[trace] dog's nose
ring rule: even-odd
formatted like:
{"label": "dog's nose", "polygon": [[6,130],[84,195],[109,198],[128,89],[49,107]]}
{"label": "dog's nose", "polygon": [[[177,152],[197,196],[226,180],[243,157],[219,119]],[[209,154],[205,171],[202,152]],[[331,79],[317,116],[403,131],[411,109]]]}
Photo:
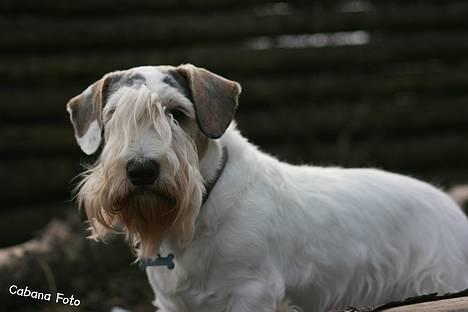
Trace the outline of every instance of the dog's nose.
{"label": "dog's nose", "polygon": [[159,174],[159,165],[156,161],[152,160],[128,160],[126,167],[126,173],[128,178],[134,186],[152,185],[157,178]]}

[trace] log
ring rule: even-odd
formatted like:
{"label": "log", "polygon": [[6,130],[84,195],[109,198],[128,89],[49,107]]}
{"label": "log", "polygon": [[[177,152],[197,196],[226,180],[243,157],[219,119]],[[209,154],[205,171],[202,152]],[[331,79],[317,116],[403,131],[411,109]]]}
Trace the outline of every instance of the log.
{"label": "log", "polygon": [[68,278],[77,271],[79,263],[78,259],[86,249],[84,236],[81,238],[77,219],[73,222],[66,222],[59,220],[55,220],[50,222],[41,234],[24,243],[1,249],[0,250],[0,284],[5,291],[0,292],[0,302],[2,302],[2,309],[9,311],[24,311],[25,306],[35,304],[37,310],[37,305],[42,303],[11,295],[7,290],[11,285],[15,285],[21,288],[26,286],[30,289],[55,294],[59,289],[61,292],[69,287],[65,285]]}
{"label": "log", "polygon": [[407,298],[403,301],[395,302],[391,302],[372,309],[365,310],[369,312],[411,312],[447,312],[458,311],[456,312],[468,311],[468,289],[456,293],[438,294],[436,293]]}
{"label": "log", "polygon": [[468,290],[457,293],[438,296],[435,294],[425,295],[414,297],[412,297],[400,302],[391,302],[375,308],[374,307],[360,308],[350,307],[342,312],[468,312]]}
{"label": "log", "polygon": [[[117,17],[100,17],[66,19],[60,18],[52,19],[32,16],[26,19],[4,18],[0,23],[0,37],[5,38],[0,43],[0,48],[4,51],[32,50],[48,51],[94,49],[109,49],[122,48],[122,41],[131,46],[141,45],[162,46],[199,44],[203,43],[218,43],[245,39],[258,36],[274,36],[291,34],[326,33],[341,31],[368,30],[390,31],[428,29],[444,29],[462,27],[468,24],[466,17],[468,10],[468,5],[464,3],[457,6],[457,10],[450,10],[451,6],[444,7],[432,4],[400,7],[389,10],[381,10],[377,9],[363,12],[342,12],[317,10],[316,6],[292,6],[283,14],[262,14],[259,10],[227,12],[222,11],[215,15],[211,13],[197,14],[186,12],[175,14],[158,14],[152,15],[148,13]],[[34,35],[30,36],[32,28]]]}
{"label": "log", "polygon": [[0,292],[0,300],[4,311],[22,311],[55,310],[59,307],[53,302],[45,302],[11,295],[8,291],[9,285],[17,285],[19,289],[26,286],[30,289],[46,293],[52,293],[54,298],[57,291],[81,300],[80,311],[93,311],[97,310],[108,311],[115,305],[125,306],[133,311],[147,311],[151,310],[152,293],[144,273],[131,263],[134,258],[131,254],[127,245],[121,241],[112,240],[105,245],[88,240],[81,219],[77,217],[77,212],[73,211],[64,219],[53,220],[45,228],[42,233],[30,240],[15,246],[0,249],[0,284],[5,291]]}
{"label": "log", "polygon": [[453,197],[453,198],[455,201],[461,205],[468,203],[468,185],[457,185],[453,187],[447,192]]}
{"label": "log", "polygon": [[404,306],[382,310],[384,312],[468,312],[468,297],[464,297],[462,298],[458,298],[429,302],[422,303],[406,306]]}
{"label": "log", "polygon": [[[466,184],[460,184],[452,187],[448,190],[448,194],[461,206],[467,215],[468,215],[468,185]],[[466,183],[466,176],[463,182],[464,183]]]}
{"label": "log", "polygon": [[[22,284],[35,283],[40,281],[31,281],[29,277],[37,277],[41,279],[45,276],[37,276],[36,272],[41,272],[41,261],[56,261],[63,257],[58,247],[62,247],[70,241],[77,238],[75,232],[69,225],[62,221],[52,221],[45,229],[41,235],[37,237],[18,245],[0,249],[0,285],[8,285],[14,281]],[[52,276],[48,276],[50,267],[43,272],[48,280],[50,288],[55,288],[54,282]]]}

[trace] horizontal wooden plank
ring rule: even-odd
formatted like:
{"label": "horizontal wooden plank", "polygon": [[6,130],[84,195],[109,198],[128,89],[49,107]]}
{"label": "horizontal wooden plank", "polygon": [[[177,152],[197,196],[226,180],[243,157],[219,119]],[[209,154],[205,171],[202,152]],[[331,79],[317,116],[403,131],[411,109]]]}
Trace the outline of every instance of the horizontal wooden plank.
{"label": "horizontal wooden plank", "polygon": [[417,30],[459,28],[468,26],[468,3],[457,6],[457,10],[428,3],[426,6],[406,6],[397,10],[373,10],[361,12],[341,12],[317,10],[315,6],[295,6],[290,8],[284,14],[278,15],[262,14],[255,10],[244,12],[199,13],[161,14],[156,15],[144,14],[117,17],[71,18],[42,18],[38,16],[4,18],[0,20],[0,49],[5,52],[10,51],[17,53],[22,49],[28,53],[34,52],[41,53],[46,51],[96,49],[130,49],[134,51],[136,47],[156,47],[174,45],[186,46],[203,42],[223,42],[261,36],[271,36],[293,34],[328,33],[342,31],[367,30],[387,30],[408,32]]}
{"label": "horizontal wooden plank", "polygon": [[75,141],[73,130],[71,124],[64,124],[59,126],[48,124],[22,125],[7,125],[3,124],[0,128],[0,144],[2,148],[0,151],[0,157],[23,157],[32,153],[36,155],[40,158],[56,155],[60,155],[71,154],[78,155],[80,150]]}
{"label": "horizontal wooden plank", "polygon": [[[258,5],[271,3],[276,1],[270,0],[186,0],[182,1],[176,0],[160,0],[156,1],[148,0],[135,0],[131,1],[121,0],[103,0],[97,1],[89,0],[85,0],[70,2],[66,2],[58,0],[44,0],[39,2],[32,0],[4,0],[0,2],[0,12],[7,14],[29,13],[53,15],[95,15],[126,14],[132,11],[165,11],[204,10],[216,8],[233,8],[254,5]],[[290,3],[302,3],[307,2],[304,0],[289,0]]]}
{"label": "horizontal wooden plank", "polygon": [[351,101],[347,103],[343,98],[342,103],[332,102],[327,104],[314,102],[299,104],[278,105],[267,110],[249,111],[240,107],[237,118],[240,128],[247,136],[261,140],[279,140],[291,138],[326,137],[332,139],[345,136],[351,138],[355,137],[384,136],[413,136],[417,134],[427,135],[453,130],[468,130],[468,97],[461,97],[456,99],[442,98],[419,102],[410,99],[389,101],[384,99],[379,103],[368,101]]}
{"label": "horizontal wooden plank", "polygon": [[2,205],[0,208],[0,248],[20,243],[32,238],[32,235],[40,230],[53,218],[63,217],[66,211],[70,212],[70,209],[73,204],[71,202],[67,203],[50,202],[46,204],[36,204],[32,206],[10,205]]}
{"label": "horizontal wooden plank", "polygon": [[[269,11],[278,12],[283,12],[285,7],[300,4],[310,4],[310,1],[304,0],[289,0],[285,1],[265,0],[186,0],[182,1],[176,0],[161,0],[157,1],[145,0],[136,0],[132,1],[118,0],[102,0],[98,1],[88,0],[84,0],[72,3],[68,3],[58,0],[44,0],[39,2],[32,0],[3,0],[0,4],[0,11],[4,14],[19,14],[30,13],[46,15],[58,15],[62,16],[83,15],[113,15],[122,14],[126,15],[130,12],[159,12],[200,11],[220,9],[244,9],[249,6],[260,7],[266,6]],[[429,2],[443,6],[463,2],[459,0],[452,0],[448,2],[444,0],[415,0],[410,2],[403,0],[382,0],[377,1],[367,1],[363,8],[382,6],[392,9],[397,5],[425,5]],[[353,6],[346,6],[346,1],[330,0],[313,2],[317,10],[346,9]]]}
{"label": "horizontal wooden plank", "polygon": [[[385,101],[381,103],[375,103],[371,101],[330,102],[290,103],[269,108],[257,109],[251,105],[240,108],[236,118],[242,131],[247,137],[264,142],[275,142],[279,144],[292,138],[304,140],[308,138],[334,141],[339,138],[360,139],[377,136],[396,137],[434,134],[450,131],[461,131],[468,130],[468,96],[457,98],[442,98],[415,102],[410,100],[402,101]],[[0,126],[0,158],[19,157],[33,153],[44,157],[54,155],[77,155],[79,150],[74,138],[72,126],[68,122],[68,116],[56,116],[57,123],[12,123],[11,119]],[[34,111],[30,117],[34,118]]]}
{"label": "horizontal wooden plank", "polygon": [[351,46],[334,46],[319,48],[300,48],[294,49],[278,48],[259,50],[243,47],[218,47],[188,48],[169,50],[141,50],[113,52],[82,52],[51,55],[6,56],[0,60],[0,81],[48,85],[76,79],[84,79],[95,80],[107,72],[142,65],[171,64],[176,65],[187,62],[210,69],[221,74],[229,73],[231,76],[297,73],[320,73],[320,70],[337,70],[341,71],[352,70],[357,72],[371,70],[378,65],[392,66],[396,63],[419,61],[432,61],[436,60],[453,62],[464,60],[468,52],[468,32],[428,32],[423,34],[411,34],[396,36],[377,36],[375,41],[365,45]]}
{"label": "horizontal wooden plank", "polygon": [[382,167],[389,170],[404,170],[413,171],[442,170],[444,166],[449,167],[453,166],[464,167],[468,165],[468,156],[467,131],[433,136],[409,137],[405,139],[395,139],[378,136],[361,141],[349,139],[345,137],[337,139],[335,143],[325,143],[313,139],[297,140],[291,139],[285,142],[279,142],[259,143],[265,150],[283,159],[298,163],[310,163],[320,165],[340,165],[348,167],[362,167],[373,166]]}
{"label": "horizontal wooden plank", "polygon": [[[365,166],[375,166],[397,171],[418,172],[455,167],[468,168],[468,146],[467,141],[468,131],[464,131],[445,135],[421,137],[412,137],[396,140],[383,137],[375,137],[365,140],[357,141],[340,139],[333,143],[311,139],[298,141],[293,139],[267,143],[258,142],[263,149],[278,156],[282,159],[298,163],[310,163],[322,165]],[[37,202],[59,198],[63,199],[69,197],[73,177],[83,169],[80,168],[79,151],[76,156],[67,158],[61,157],[50,157],[42,159],[31,153],[27,158],[4,159],[0,164],[0,179],[9,182],[6,186],[0,190],[0,195],[4,204],[14,204]]]}
{"label": "horizontal wooden plank", "polygon": [[16,159],[2,160],[0,167],[0,179],[9,182],[0,191],[0,195],[2,198],[3,205],[19,205],[29,203],[37,203],[49,201],[56,199],[65,200],[71,198],[72,183],[72,179],[81,171],[79,158],[50,157],[46,159],[37,158],[37,154],[30,154],[28,159]]}
{"label": "horizontal wooden plank", "polygon": [[[246,114],[255,110],[271,110],[277,107],[284,107],[285,103],[294,107],[307,104],[316,104],[323,106],[329,103],[342,104],[346,106],[361,102],[377,105],[384,103],[393,103],[397,105],[413,105],[418,103],[433,102],[444,104],[444,102],[451,103],[452,97],[456,103],[458,98],[468,96],[466,85],[468,78],[468,71],[463,67],[431,68],[429,63],[426,67],[411,72],[355,74],[351,73],[345,74],[297,75],[255,77],[251,78],[239,79],[244,90],[240,98],[239,114]],[[85,89],[91,82],[73,83],[55,88],[47,87],[27,87],[27,80],[24,87],[19,86],[15,88],[5,86],[0,95],[0,120],[4,122],[30,123],[45,122],[67,122],[69,118],[64,106],[68,100]]]}
{"label": "horizontal wooden plank", "polygon": [[468,167],[460,166],[451,166],[448,164],[442,168],[435,168],[417,171],[405,170],[397,171],[403,174],[407,174],[408,175],[433,184],[446,190],[453,186],[457,184],[466,183],[468,179],[467,178]]}
{"label": "horizontal wooden plank", "polygon": [[458,71],[434,70],[427,69],[429,71],[393,73],[357,74],[347,74],[340,76],[323,74],[317,77],[304,76],[261,78],[253,78],[243,83],[243,91],[244,100],[248,103],[253,102],[267,106],[271,102],[278,102],[288,103],[316,97],[326,97],[330,96],[344,98],[362,98],[378,96],[382,97],[410,95],[414,93],[445,94],[455,93],[464,95],[466,91],[466,81],[468,74],[465,70]]}
{"label": "horizontal wooden plank", "polygon": [[21,86],[0,88],[0,120],[6,122],[10,121],[17,122],[31,123],[44,122],[52,122],[69,120],[69,116],[66,110],[66,104],[73,96],[78,94],[86,88],[86,81],[81,84],[76,84],[69,86],[62,86],[58,88],[51,88],[47,86],[37,88],[26,86]]}

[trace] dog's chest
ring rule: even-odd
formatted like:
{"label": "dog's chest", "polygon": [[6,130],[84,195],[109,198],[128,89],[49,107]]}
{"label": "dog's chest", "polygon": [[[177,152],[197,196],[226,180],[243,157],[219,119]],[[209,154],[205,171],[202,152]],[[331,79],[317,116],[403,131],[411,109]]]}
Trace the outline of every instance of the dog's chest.
{"label": "dog's chest", "polygon": [[185,311],[222,311],[218,309],[226,302],[224,292],[220,292],[219,286],[208,277],[207,268],[196,265],[190,268],[184,267],[176,263],[176,267],[173,271],[163,267],[151,267],[147,269],[148,277],[156,297],[156,305],[163,311],[176,311],[180,312]]}
{"label": "dog's chest", "polygon": [[[176,267],[171,271],[166,267],[147,267],[147,274],[151,285],[156,296],[156,305],[163,311],[204,311],[208,312],[213,311],[222,311],[221,307],[225,307],[227,299],[227,293],[230,287],[224,283],[224,274],[220,268],[219,264],[214,263],[213,254],[217,253],[216,244],[206,237],[196,239],[192,242],[191,247],[183,251],[179,249],[173,248],[175,256],[174,262]],[[163,245],[163,249],[167,249],[168,245]]]}

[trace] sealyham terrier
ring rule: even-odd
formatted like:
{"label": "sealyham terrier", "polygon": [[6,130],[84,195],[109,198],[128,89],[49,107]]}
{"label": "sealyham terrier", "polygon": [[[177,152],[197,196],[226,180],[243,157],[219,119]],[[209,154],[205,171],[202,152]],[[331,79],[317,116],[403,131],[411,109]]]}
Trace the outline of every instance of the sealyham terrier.
{"label": "sealyham terrier", "polygon": [[358,306],[376,305],[410,296],[435,292],[442,293],[458,291],[468,287],[468,222],[461,210],[446,194],[430,185],[412,178],[374,169],[349,169],[290,165],[262,152],[239,133],[233,120],[241,90],[240,85],[204,69],[189,65],[175,66],[147,66],[109,73],[68,102],[68,108],[78,144],[86,154],[100,153],[96,163],[83,174],[77,192],[78,204],[85,209],[94,238],[103,239],[113,233],[124,233],[144,265],[156,298],[154,304],[161,312],[246,312],[325,311],[342,309],[349,305]]}

